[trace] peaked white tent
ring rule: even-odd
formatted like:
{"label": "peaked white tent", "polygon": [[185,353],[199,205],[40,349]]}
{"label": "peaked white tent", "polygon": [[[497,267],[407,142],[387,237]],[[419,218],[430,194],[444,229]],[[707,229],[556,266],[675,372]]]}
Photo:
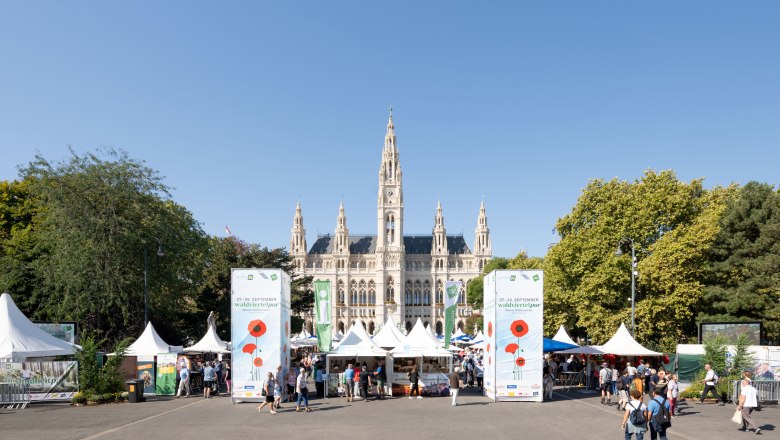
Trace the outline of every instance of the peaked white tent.
{"label": "peaked white tent", "polygon": [[219,338],[213,325],[209,325],[206,333],[200,341],[189,347],[183,349],[185,353],[218,353],[227,354],[231,352],[227,348],[227,344]]}
{"label": "peaked white tent", "polygon": [[443,341],[439,339],[433,331],[431,325],[427,324],[425,327],[426,332],[430,337],[437,345],[441,345]]}
{"label": "peaked white tent", "polygon": [[388,352],[374,342],[367,333],[361,320],[357,320],[340,342],[329,355],[350,356],[356,357],[359,356],[386,356]]}
{"label": "peaked white tent", "polygon": [[470,347],[473,349],[483,349],[483,351],[486,347],[486,342],[482,330],[479,330],[479,331],[475,336],[473,340],[471,341],[473,345]]}
{"label": "peaked white tent", "polygon": [[451,353],[439,346],[438,341],[431,340],[431,335],[427,332],[420,318],[418,318],[413,328],[405,338],[400,345],[389,352],[395,357],[428,357],[447,356],[451,358]]}
{"label": "peaked white tent", "polygon": [[149,322],[141,336],[126,349],[125,355],[130,356],[155,356],[161,353],[179,353],[183,352],[183,346],[172,346],[163,341],[154,328],[151,322]]}
{"label": "peaked white tent", "polygon": [[397,327],[392,317],[388,317],[387,321],[380,331],[374,336],[372,340],[381,347],[389,349],[395,348],[401,344],[405,337]]}
{"label": "peaked white tent", "polygon": [[553,340],[565,343],[574,345],[578,345],[569,335],[563,325],[561,325],[558,330],[556,334],[552,338]]}
{"label": "peaked white tent", "polygon": [[663,354],[648,349],[639,344],[630,334],[624,324],[622,322],[621,326],[609,341],[601,346],[600,349],[602,352],[619,356],[660,356]]}
{"label": "peaked white tent", "polygon": [[56,338],[42,330],[28,319],[17,307],[8,293],[3,293],[0,297],[0,359],[9,359],[15,362],[21,362],[29,358],[73,355],[77,349],[74,345]]}

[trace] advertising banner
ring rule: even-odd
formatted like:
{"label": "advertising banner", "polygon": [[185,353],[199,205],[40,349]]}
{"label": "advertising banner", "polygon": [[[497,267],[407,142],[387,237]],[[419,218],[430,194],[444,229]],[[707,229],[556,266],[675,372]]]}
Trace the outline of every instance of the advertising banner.
{"label": "advertising banner", "polygon": [[76,343],[76,322],[62,322],[58,323],[46,322],[35,322],[34,324],[42,330],[51,335],[59,339],[72,344]]}
{"label": "advertising banner", "polygon": [[462,285],[461,281],[446,281],[445,286],[445,290],[446,294],[445,299],[445,318],[444,341],[444,348],[448,350],[450,343],[450,339],[453,333],[458,298]]}
{"label": "advertising banner", "polygon": [[329,280],[314,280],[315,304],[315,314],[318,348],[320,352],[329,352],[332,347],[332,336],[331,313],[330,307],[331,303],[331,284]]}
{"label": "advertising banner", "polygon": [[241,401],[260,401],[263,397],[262,385],[270,371],[274,373],[281,364],[285,373],[289,367],[290,277],[280,269],[235,269],[231,270],[231,315],[233,399]]}
{"label": "advertising banner", "polygon": [[542,372],[543,368],[543,270],[499,270],[491,273],[486,278],[491,278],[491,283],[485,282],[485,297],[494,296],[494,309],[493,316],[485,316],[489,326],[487,331],[495,334],[494,344],[491,348],[495,353],[494,361],[495,371],[495,398],[499,400],[535,401],[541,402],[543,398]]}
{"label": "advertising banner", "polygon": [[[31,401],[66,400],[70,400],[78,390],[78,370],[76,361],[66,361],[62,362],[35,362],[13,363],[0,363],[0,383],[18,383],[28,386]],[[31,379],[22,378],[27,374]],[[26,370],[26,374],[22,373]]]}
{"label": "advertising banner", "polygon": [[177,370],[176,365],[177,355],[174,353],[162,353],[157,355],[156,366],[157,374],[155,384],[155,393],[158,395],[174,395],[176,391],[176,378]]}
{"label": "advertising banner", "polygon": [[136,359],[136,363],[137,379],[144,381],[144,394],[155,394],[155,373],[154,369],[155,365],[155,361],[153,356],[138,356]]}
{"label": "advertising banner", "polygon": [[496,401],[496,389],[495,385],[496,381],[495,354],[496,341],[495,334],[495,304],[496,296],[494,295],[495,275],[495,271],[484,277],[483,285],[484,289],[483,300],[483,331],[486,345],[483,360],[483,391],[486,397]]}

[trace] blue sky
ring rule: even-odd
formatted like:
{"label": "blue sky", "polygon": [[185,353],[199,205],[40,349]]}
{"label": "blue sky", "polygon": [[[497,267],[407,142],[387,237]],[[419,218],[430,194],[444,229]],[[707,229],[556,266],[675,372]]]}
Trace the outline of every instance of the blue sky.
{"label": "blue sky", "polygon": [[375,233],[378,167],[389,106],[393,106],[405,186],[405,233],[431,233],[437,201],[442,201],[448,233],[464,233],[471,244],[481,198],[485,196],[495,255],[511,256],[522,250],[541,256],[556,238],[551,232],[557,218],[569,212],[589,178],[636,179],[647,169],[674,169],[683,180],[704,177],[708,186],[756,180],[778,184],[780,145],[780,3],[775,1],[727,2],[697,1],[622,2],[590,1],[524,2],[192,2],[5,2],[0,21],[0,180],[17,177],[16,165],[30,161],[37,150],[50,160],[66,158],[68,144],[81,153],[103,145],[121,148],[159,170],[174,189],[174,199],[188,207],[211,234],[223,235],[226,224],[241,238],[271,246],[287,246],[296,199],[302,202],[309,242],[335,228],[339,201],[343,199],[352,233]]}

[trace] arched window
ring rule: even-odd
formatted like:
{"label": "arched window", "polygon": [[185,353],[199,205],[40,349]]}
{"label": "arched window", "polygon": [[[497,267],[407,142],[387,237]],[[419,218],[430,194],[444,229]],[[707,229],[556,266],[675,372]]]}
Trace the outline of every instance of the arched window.
{"label": "arched window", "polygon": [[368,334],[370,335],[374,335],[375,329],[375,325],[373,321],[370,321],[368,325]]}
{"label": "arched window", "polygon": [[360,293],[360,305],[365,305],[367,302],[367,294],[365,290],[361,288]]}
{"label": "arched window", "polygon": [[443,333],[443,326],[441,321],[438,321],[436,322],[435,331],[437,335],[442,335]]}
{"label": "arched window", "polygon": [[420,292],[419,290],[415,290],[414,292],[413,301],[413,305],[417,306],[420,305]]}
{"label": "arched window", "polygon": [[457,328],[461,330],[461,331],[465,331],[464,328],[464,323],[461,319],[457,324]]}
{"label": "arched window", "polygon": [[338,304],[343,305],[345,301],[344,281],[340,280],[338,282],[338,291],[337,298]]}
{"label": "arched window", "polygon": [[386,240],[389,245],[395,242],[395,218],[393,213],[389,213],[386,218]]}
{"label": "arched window", "polygon": [[460,284],[459,293],[458,303],[462,305],[465,305],[466,301],[465,284],[462,279],[459,280]]}
{"label": "arched window", "polygon": [[426,290],[423,295],[423,305],[428,306],[430,305],[430,292]]}
{"label": "arched window", "polygon": [[375,283],[372,279],[368,282],[369,304],[371,305],[375,305],[376,303],[376,292]]}
{"label": "arched window", "polygon": [[388,277],[386,281],[386,301],[390,301],[394,300],[394,282],[392,277]]}
{"label": "arched window", "polygon": [[443,284],[441,280],[437,280],[436,283],[436,300],[437,304],[443,304],[444,302],[444,293]]}
{"label": "arched window", "polygon": [[340,321],[339,321],[337,329],[343,334],[345,331],[345,327],[344,322]]}
{"label": "arched window", "polygon": [[405,325],[405,327],[407,334],[411,331],[412,327],[412,323],[409,321],[407,321]]}

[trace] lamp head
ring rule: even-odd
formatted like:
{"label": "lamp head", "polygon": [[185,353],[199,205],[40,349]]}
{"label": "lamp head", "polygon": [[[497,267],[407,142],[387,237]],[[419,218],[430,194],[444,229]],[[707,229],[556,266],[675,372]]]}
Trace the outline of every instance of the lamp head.
{"label": "lamp head", "polygon": [[164,250],[161,244],[158,247],[157,254],[159,257],[163,257],[165,254]]}

